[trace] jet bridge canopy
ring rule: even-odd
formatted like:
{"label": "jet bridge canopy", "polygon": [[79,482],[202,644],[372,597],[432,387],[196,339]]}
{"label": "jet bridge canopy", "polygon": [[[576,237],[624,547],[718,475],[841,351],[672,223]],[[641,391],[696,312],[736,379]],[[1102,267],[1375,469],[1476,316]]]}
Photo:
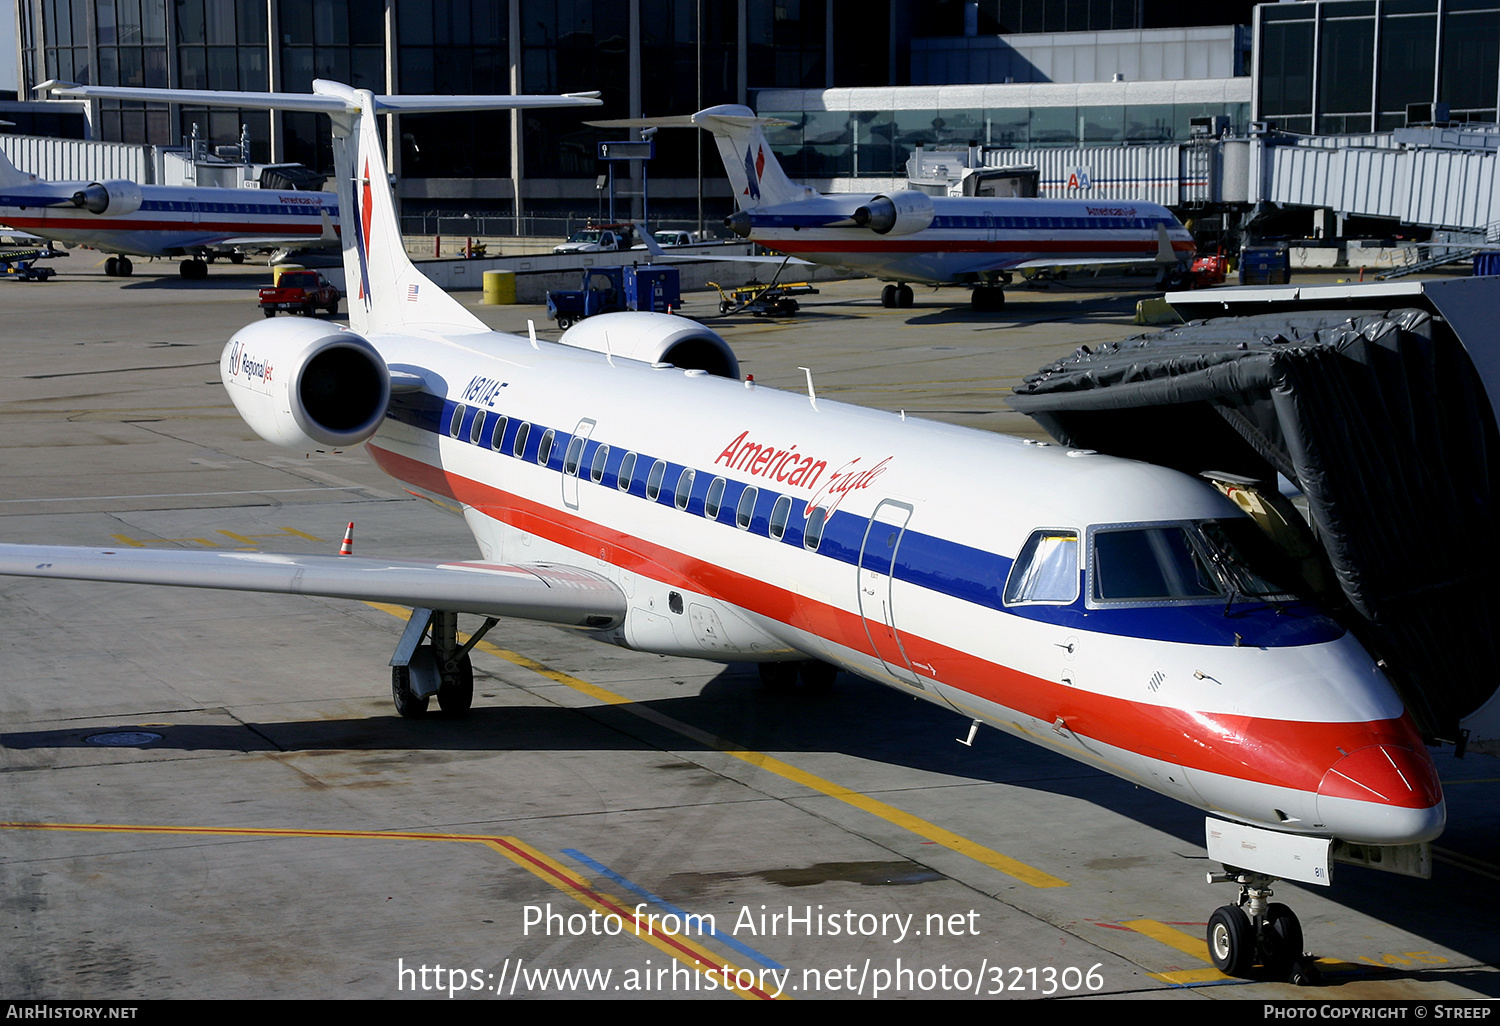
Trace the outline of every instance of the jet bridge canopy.
{"label": "jet bridge canopy", "polygon": [[1226,472],[1271,482],[1281,472],[1306,495],[1309,518],[1350,608],[1345,620],[1387,664],[1419,726],[1428,736],[1457,740],[1460,719],[1482,706],[1495,690],[1500,654],[1500,529],[1500,449],[1493,403],[1500,390],[1500,349],[1491,320],[1500,303],[1500,281],[1456,290],[1432,287],[1476,284],[1470,282],[1406,283],[1399,289],[1212,290],[1168,299],[1191,315],[1190,303],[1211,304],[1217,316],[1075,354],[1032,374],[1009,401],[1062,442],[1197,473]]}

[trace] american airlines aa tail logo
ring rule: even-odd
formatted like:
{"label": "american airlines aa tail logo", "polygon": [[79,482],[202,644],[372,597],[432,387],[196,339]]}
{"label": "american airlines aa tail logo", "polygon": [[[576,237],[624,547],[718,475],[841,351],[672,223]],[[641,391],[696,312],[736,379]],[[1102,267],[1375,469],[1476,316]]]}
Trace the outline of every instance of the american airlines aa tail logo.
{"label": "american airlines aa tail logo", "polygon": [[747,185],[746,192],[758,201],[762,197],[759,185],[760,177],[765,165],[764,147],[757,145],[754,160],[751,154],[750,147],[747,147],[745,158],[745,168],[747,175]]}

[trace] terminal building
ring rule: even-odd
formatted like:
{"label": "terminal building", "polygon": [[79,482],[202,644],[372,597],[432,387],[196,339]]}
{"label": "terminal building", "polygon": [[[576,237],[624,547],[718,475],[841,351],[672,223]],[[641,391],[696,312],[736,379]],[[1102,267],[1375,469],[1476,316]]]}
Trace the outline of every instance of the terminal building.
{"label": "terminal building", "polygon": [[[1463,154],[1465,174],[1485,174],[1495,158],[1495,134],[1466,126],[1494,123],[1500,104],[1500,0],[1306,0],[1266,4],[1228,2],[1183,18],[1181,4],[1128,0],[297,0],[17,0],[20,98],[47,79],[166,87],[306,91],[319,76],[391,93],[602,91],[600,118],[679,114],[721,103],[743,103],[789,122],[772,137],[788,173],[826,191],[874,191],[905,186],[915,155],[967,151],[987,165],[1035,165],[1043,195],[1131,196],[1244,217],[1266,203],[1331,212],[1312,224],[1332,232],[1348,218],[1404,219],[1394,192],[1373,208],[1344,185],[1362,175],[1406,174],[1412,192],[1432,194],[1400,156],[1415,147]],[[593,215],[602,205],[596,145],[622,133],[585,127],[576,112],[532,111],[486,115],[406,116],[389,127],[390,158],[408,226],[425,218]],[[94,139],[152,147],[247,144],[246,159],[332,169],[326,124],[307,114],[94,101],[85,105],[86,134]],[[647,173],[652,220],[717,223],[732,203],[716,152],[705,137],[662,131]],[[1488,180],[1467,209],[1428,219],[1433,227],[1481,229],[1491,221]],[[1398,143],[1391,133],[1437,125],[1444,131]],[[632,166],[634,202],[639,210],[642,173]],[[1439,159],[1450,186],[1455,170]]]}

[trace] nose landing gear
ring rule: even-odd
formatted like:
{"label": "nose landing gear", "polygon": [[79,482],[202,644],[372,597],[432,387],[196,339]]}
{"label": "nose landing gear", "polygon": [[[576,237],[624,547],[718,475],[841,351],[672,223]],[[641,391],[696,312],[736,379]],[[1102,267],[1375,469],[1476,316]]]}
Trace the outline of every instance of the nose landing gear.
{"label": "nose landing gear", "polygon": [[1320,980],[1311,958],[1303,952],[1303,937],[1300,921],[1287,905],[1270,901],[1274,878],[1260,874],[1245,872],[1226,866],[1224,873],[1209,874],[1209,883],[1235,882],[1241,885],[1238,903],[1219,907],[1209,919],[1207,930],[1208,953],[1216,969],[1229,976],[1245,976],[1258,963],[1270,976],[1300,985],[1314,984]]}

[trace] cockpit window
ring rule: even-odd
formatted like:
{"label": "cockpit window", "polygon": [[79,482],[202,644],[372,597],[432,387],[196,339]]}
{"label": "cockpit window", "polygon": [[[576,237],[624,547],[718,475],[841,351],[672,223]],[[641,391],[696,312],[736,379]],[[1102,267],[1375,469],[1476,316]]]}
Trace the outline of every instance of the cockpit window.
{"label": "cockpit window", "polygon": [[1093,598],[1102,601],[1198,599],[1220,597],[1224,594],[1205,559],[1190,542],[1185,528],[1180,525],[1097,531],[1094,540]]}
{"label": "cockpit window", "polygon": [[1139,525],[1107,525],[1091,529],[1091,599],[1096,602],[1158,602],[1231,601],[1235,598],[1294,598],[1294,590],[1280,583],[1297,579],[1253,521],[1225,520]]}
{"label": "cockpit window", "polygon": [[1013,566],[1005,587],[1004,600],[1007,605],[1036,602],[1069,603],[1077,599],[1079,590],[1078,537],[1076,532],[1063,530],[1037,530],[1031,534]]}

